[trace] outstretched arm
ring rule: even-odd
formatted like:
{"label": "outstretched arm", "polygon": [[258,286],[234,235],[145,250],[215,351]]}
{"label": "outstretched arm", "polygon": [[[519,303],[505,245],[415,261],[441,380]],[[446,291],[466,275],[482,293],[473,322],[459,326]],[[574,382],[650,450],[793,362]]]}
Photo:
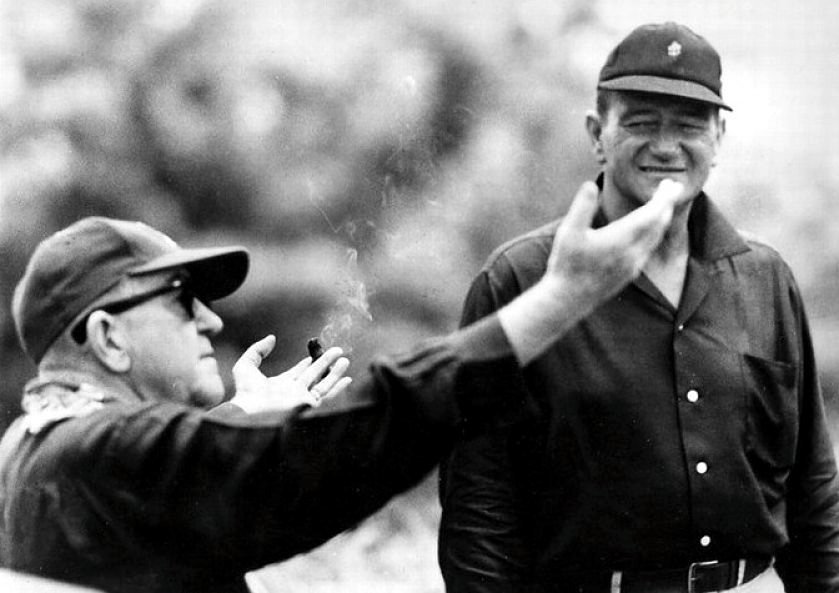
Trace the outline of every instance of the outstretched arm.
{"label": "outstretched arm", "polygon": [[[594,183],[588,182],[582,185],[556,234],[545,275],[538,283],[499,311],[499,320],[520,365],[525,366],[599,305],[612,297],[637,276],[667,230],[682,190],[681,184],[666,179],[649,202],[621,219],[599,229],[591,229],[591,222],[597,209],[598,191]],[[259,369],[261,362],[274,349],[275,337],[269,336],[250,346],[232,369],[237,391],[231,402],[250,414],[288,410],[302,404],[317,406],[321,400],[334,397],[345,390],[352,379],[344,376],[349,363],[338,348],[332,348],[316,361],[306,358],[283,374],[267,378]],[[330,372],[318,381],[327,368]]]}

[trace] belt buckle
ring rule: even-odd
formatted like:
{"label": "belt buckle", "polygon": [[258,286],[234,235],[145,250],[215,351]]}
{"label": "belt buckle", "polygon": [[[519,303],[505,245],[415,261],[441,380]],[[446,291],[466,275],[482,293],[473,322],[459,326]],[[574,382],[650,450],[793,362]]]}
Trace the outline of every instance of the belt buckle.
{"label": "belt buckle", "polygon": [[722,564],[716,560],[710,560],[712,561],[695,562],[690,564],[688,570],[687,589],[688,593],[695,593],[694,582],[697,580],[696,573],[697,568],[702,568]]}

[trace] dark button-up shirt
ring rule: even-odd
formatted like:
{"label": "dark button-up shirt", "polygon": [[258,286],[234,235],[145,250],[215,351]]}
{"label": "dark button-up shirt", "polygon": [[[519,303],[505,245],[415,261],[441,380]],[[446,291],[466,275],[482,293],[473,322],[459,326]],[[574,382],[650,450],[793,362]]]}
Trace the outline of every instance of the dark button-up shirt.
{"label": "dark button-up shirt", "polygon": [[[528,401],[529,414],[503,422],[470,426],[441,472],[442,521],[439,557],[450,592],[552,590],[577,573],[686,566],[695,561],[775,556],[788,593],[839,591],[839,491],[808,327],[798,290],[789,269],[772,248],[737,234],[703,193],[694,204],[689,224],[691,250],[682,300],[675,309],[644,275],[580,323],[553,348],[522,371],[516,391],[506,397]],[[488,315],[535,282],[543,274],[556,223],[499,247],[476,279],[465,303],[464,323]]]}
{"label": "dark button-up shirt", "polygon": [[243,573],[311,549],[353,525],[426,475],[452,443],[456,425],[464,418],[492,414],[501,404],[494,395],[469,388],[473,379],[485,379],[501,361],[513,360],[509,343],[495,318],[443,339],[429,341],[404,356],[379,360],[350,400],[332,400],[333,408],[298,408],[283,417],[224,418],[171,402],[112,399],[89,386],[53,381],[32,383],[29,392],[45,399],[39,413],[22,416],[5,434],[0,449],[0,558],[4,567],[121,593],[244,591]]}

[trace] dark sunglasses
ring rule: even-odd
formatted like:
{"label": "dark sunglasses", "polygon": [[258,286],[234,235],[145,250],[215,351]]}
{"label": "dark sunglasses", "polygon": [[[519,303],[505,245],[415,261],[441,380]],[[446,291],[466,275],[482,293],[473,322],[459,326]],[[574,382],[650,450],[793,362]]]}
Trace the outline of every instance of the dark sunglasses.
{"label": "dark sunglasses", "polygon": [[195,306],[194,301],[199,298],[184,278],[175,278],[167,284],[147,292],[138,294],[128,298],[105,304],[87,313],[71,330],[71,336],[78,344],[82,344],[87,340],[86,325],[90,314],[97,310],[101,310],[111,314],[121,313],[159,296],[177,291],[177,300],[190,319],[195,319]]}

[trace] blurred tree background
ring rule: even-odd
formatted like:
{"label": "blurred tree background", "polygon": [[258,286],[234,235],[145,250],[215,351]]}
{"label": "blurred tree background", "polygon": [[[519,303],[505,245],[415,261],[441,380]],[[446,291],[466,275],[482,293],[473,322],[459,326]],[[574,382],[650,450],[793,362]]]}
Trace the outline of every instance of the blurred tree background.
{"label": "blurred tree background", "polygon": [[[728,136],[708,191],[736,223],[773,243],[794,267],[808,306],[832,421],[837,419],[839,312],[839,204],[833,199],[839,186],[839,124],[833,115],[839,91],[832,78],[839,69],[839,6],[831,2],[688,0],[683,2],[600,0],[323,0],[0,0],[0,270],[0,429],[19,413],[19,391],[35,370],[19,351],[9,310],[12,290],[38,240],[83,216],[99,214],[145,221],[188,245],[243,244],[253,252],[252,273],[241,291],[218,305],[227,325],[219,341],[219,360],[227,370],[245,346],[271,331],[278,335],[278,348],[265,367],[275,373],[305,356],[305,340],[314,334],[349,349],[358,374],[373,356],[455,328],[468,283],[495,245],[561,214],[579,183],[597,173],[583,130],[583,116],[593,103],[595,78],[606,53],[627,31],[644,22],[678,19],[707,37],[724,57],[724,95],[736,111],[728,116]],[[438,515],[433,476],[368,521],[315,552],[249,575],[254,591],[442,591],[434,550]]]}

